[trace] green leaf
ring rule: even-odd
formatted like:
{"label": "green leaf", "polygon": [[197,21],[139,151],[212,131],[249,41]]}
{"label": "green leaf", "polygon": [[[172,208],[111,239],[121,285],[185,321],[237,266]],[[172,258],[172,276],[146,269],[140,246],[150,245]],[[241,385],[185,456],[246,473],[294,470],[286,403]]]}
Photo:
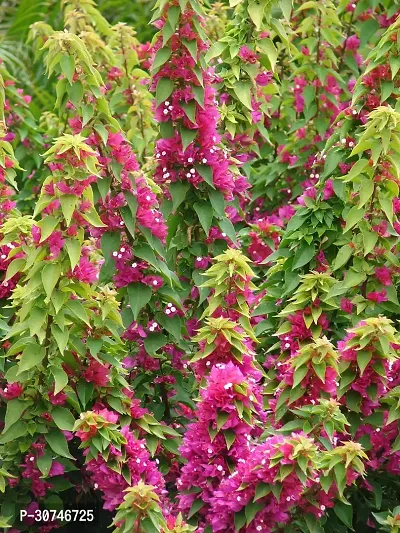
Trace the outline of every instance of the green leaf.
{"label": "green leaf", "polygon": [[293,0],[280,0],[279,5],[285,18],[288,23],[290,20],[291,13],[292,9]]}
{"label": "green leaf", "polygon": [[234,430],[228,429],[227,430],[223,430],[223,434],[225,439],[228,450],[231,448],[236,439],[236,434]]}
{"label": "green leaf", "polygon": [[257,485],[255,492],[254,500],[253,501],[255,502],[267,495],[271,492],[271,486],[268,484],[263,482],[259,482]]}
{"label": "green leaf", "polygon": [[314,245],[311,244],[309,245],[305,243],[300,245],[296,252],[293,263],[292,268],[294,270],[300,268],[305,265],[309,263],[315,256],[315,252]]}
{"label": "green leaf", "polygon": [[50,429],[49,433],[45,435],[45,439],[49,445],[52,450],[57,454],[63,457],[74,460],[76,459],[69,453],[68,444],[65,436],[60,430],[56,429]]}
{"label": "green leaf", "polygon": [[248,3],[248,13],[256,28],[259,31],[261,28],[262,23],[264,14],[265,4],[266,3],[262,2],[253,1]]}
{"label": "green leaf", "polygon": [[250,526],[249,525],[253,520],[258,512],[264,508],[264,505],[259,503],[253,502],[251,502],[246,505],[245,509],[246,521],[246,526]]}
{"label": "green leaf", "polygon": [[228,218],[224,218],[218,222],[218,224],[220,228],[222,233],[226,235],[232,242],[237,243],[237,241],[235,229],[232,223]]}
{"label": "green leaf", "polygon": [[234,516],[235,530],[237,532],[239,532],[243,527],[246,523],[246,517],[244,509],[239,512],[235,512]]}
{"label": "green leaf", "polygon": [[364,250],[364,256],[365,256],[371,252],[374,248],[378,240],[378,235],[377,233],[373,231],[369,231],[368,229],[362,229],[362,234]]}
{"label": "green leaf", "polygon": [[333,263],[333,271],[334,271],[340,268],[346,264],[354,252],[354,248],[350,245],[349,244],[342,246],[339,250],[337,255]]}
{"label": "green leaf", "polygon": [[292,388],[294,388],[298,386],[307,374],[308,372],[308,368],[305,364],[304,366],[301,366],[295,370],[293,377],[293,381]]}
{"label": "green leaf", "polygon": [[182,323],[180,317],[176,314],[171,317],[163,314],[162,317],[158,319],[161,325],[179,341],[181,338],[181,333]]}
{"label": "green leaf", "polygon": [[379,203],[382,209],[390,223],[393,224],[393,202],[391,198],[380,196],[379,199]]}
{"label": "green leaf", "polygon": [[225,201],[222,192],[214,189],[209,191],[209,199],[216,215],[222,218],[225,217]]}
{"label": "green leaf", "polygon": [[17,375],[18,375],[25,371],[29,370],[34,367],[39,365],[45,356],[45,348],[36,344],[28,344],[24,350],[21,357],[19,362]]}
{"label": "green leaf", "polygon": [[152,66],[152,70],[155,70],[159,68],[167,62],[170,57],[172,53],[172,52],[171,48],[167,47],[162,47],[164,48],[159,49],[155,56]]}
{"label": "green leaf", "polygon": [[19,400],[17,397],[8,401],[7,402],[7,408],[4,423],[5,424],[2,433],[4,433],[14,424],[20,419],[23,413],[31,403],[26,401]]}
{"label": "green leaf", "polygon": [[91,104],[81,105],[82,113],[82,123],[84,127],[89,121],[90,121],[94,114],[94,108]]}
{"label": "green leaf", "polygon": [[25,259],[21,258],[17,258],[12,261],[11,262],[8,267],[7,270],[5,277],[4,276],[4,281],[7,281],[13,277],[18,273],[23,271],[26,262]]}
{"label": "green leaf", "polygon": [[180,128],[180,133],[182,141],[182,151],[185,152],[185,151],[189,145],[193,142],[196,137],[198,132],[197,128],[195,129],[189,129],[182,126]]}
{"label": "green leaf", "polygon": [[47,263],[44,267],[41,274],[43,286],[45,290],[47,297],[45,301],[50,301],[51,296],[54,289],[60,277],[61,273],[61,268],[60,264],[56,263]]}
{"label": "green leaf", "polygon": [[100,218],[97,212],[94,208],[91,208],[91,209],[81,214],[83,218],[93,226],[96,228],[106,227],[106,224],[103,223]]}
{"label": "green leaf", "polygon": [[9,442],[13,441],[27,434],[28,428],[26,423],[20,419],[15,423],[11,426],[9,430],[0,436],[0,444],[5,444]]}
{"label": "green leaf", "polygon": [[68,383],[68,376],[61,366],[57,367],[55,366],[51,366],[50,369],[55,381],[54,394],[58,394],[59,392],[63,390]]}
{"label": "green leaf", "polygon": [[205,62],[208,63],[213,59],[221,55],[227,47],[229,45],[226,43],[220,42],[218,41],[211,46],[207,53],[205,57]]}
{"label": "green leaf", "polygon": [[52,453],[48,450],[44,450],[46,451],[42,455],[37,457],[37,459],[36,463],[40,471],[44,477],[48,477],[47,476],[51,468],[53,460],[52,455]]}
{"label": "green leaf", "polygon": [[67,226],[69,226],[71,222],[74,211],[75,211],[78,200],[77,196],[70,194],[63,194],[59,198],[63,215],[65,219]]}
{"label": "green leaf", "polygon": [[51,415],[55,423],[61,430],[70,431],[74,428],[75,420],[71,412],[67,408],[60,406],[56,406],[51,410]]}
{"label": "green leaf", "polygon": [[352,522],[353,520],[353,509],[351,505],[347,505],[339,501],[336,501],[334,509],[334,512],[343,523],[352,530],[353,530]]}
{"label": "green leaf", "polygon": [[193,207],[199,219],[201,225],[205,233],[207,237],[212,223],[213,217],[213,210],[212,206],[208,203],[194,203]]}
{"label": "green leaf", "polygon": [[169,187],[170,192],[173,202],[173,210],[174,212],[185,199],[186,195],[190,188],[190,183],[186,181],[185,182],[177,181],[170,184],[170,189]]}
{"label": "green leaf", "polygon": [[144,343],[144,345],[147,352],[151,355],[155,355],[155,352],[158,350],[168,342],[168,340],[166,336],[160,333],[151,333],[145,338]]}
{"label": "green leaf", "polygon": [[157,85],[156,92],[156,106],[159,106],[168,99],[174,90],[174,83],[171,79],[167,78],[160,78]]}
{"label": "green leaf", "polygon": [[186,39],[182,39],[182,42],[183,44],[187,49],[191,55],[195,62],[197,62],[197,40],[195,39],[190,40]]}
{"label": "green leaf", "polygon": [[251,111],[252,110],[251,93],[251,87],[250,82],[241,81],[237,81],[234,85],[233,89],[237,97],[241,103]]}
{"label": "green leaf", "polygon": [[69,300],[66,304],[66,305],[72,313],[74,315],[83,322],[90,326],[90,323],[87,316],[85,309],[80,301],[76,300]]}
{"label": "green leaf", "polygon": [[67,238],[69,239],[65,239],[65,244],[69,258],[71,267],[71,270],[75,270],[74,269],[79,262],[81,253],[81,246],[78,240],[77,239]]}
{"label": "green leaf", "polygon": [[345,233],[351,229],[354,226],[364,217],[365,213],[365,209],[361,209],[357,206],[353,206],[347,214],[343,217],[346,221],[346,225],[343,231],[343,233]]}
{"label": "green leaf", "polygon": [[199,165],[195,165],[195,168],[200,175],[208,185],[210,185],[214,190],[215,188],[213,181],[213,175],[211,167],[207,165],[203,164],[197,164]]}
{"label": "green leaf", "polygon": [[83,379],[78,382],[77,387],[77,391],[78,397],[81,403],[83,408],[85,409],[92,396],[94,390],[94,386],[92,382],[87,382]]}
{"label": "green leaf", "polygon": [[53,232],[57,226],[59,221],[58,220],[58,219],[53,216],[47,215],[44,219],[40,220],[37,224],[37,226],[39,226],[41,230],[41,234],[40,243],[41,243],[47,239]]}
{"label": "green leaf", "polygon": [[347,179],[344,181],[349,181],[359,176],[368,165],[368,161],[369,160],[361,158],[363,159],[358,160],[352,167],[348,173],[345,177]]}
{"label": "green leaf", "polygon": [[324,178],[329,176],[337,167],[339,162],[343,161],[343,150],[339,149],[333,149],[328,153],[326,158],[325,161],[323,175]]}
{"label": "green leaf", "polygon": [[258,40],[257,44],[258,46],[266,56],[270,65],[270,70],[274,71],[278,55],[278,52],[272,40],[268,38],[265,38]]}
{"label": "green leaf", "polygon": [[134,319],[136,321],[141,310],[150,300],[152,295],[152,289],[148,286],[142,283],[130,283],[127,288],[129,299],[130,304]]}
{"label": "green leaf", "polygon": [[357,362],[360,369],[360,375],[362,376],[372,357],[372,352],[368,351],[361,351],[361,350],[357,352]]}
{"label": "green leaf", "polygon": [[359,207],[362,207],[368,202],[372,195],[374,190],[374,183],[372,180],[368,179],[364,179],[361,183],[360,191],[359,196]]}
{"label": "green leaf", "polygon": [[229,417],[229,413],[222,411],[218,411],[217,414],[217,428],[218,432],[224,425],[228,419]]}
{"label": "green leaf", "polygon": [[75,70],[75,64],[74,57],[71,55],[63,55],[63,56],[60,61],[60,65],[62,73],[66,75],[65,76],[71,85],[73,84],[73,78]]}
{"label": "green leaf", "polygon": [[197,513],[205,504],[206,503],[201,500],[197,499],[198,500],[194,500],[188,515],[188,519],[189,519]]}

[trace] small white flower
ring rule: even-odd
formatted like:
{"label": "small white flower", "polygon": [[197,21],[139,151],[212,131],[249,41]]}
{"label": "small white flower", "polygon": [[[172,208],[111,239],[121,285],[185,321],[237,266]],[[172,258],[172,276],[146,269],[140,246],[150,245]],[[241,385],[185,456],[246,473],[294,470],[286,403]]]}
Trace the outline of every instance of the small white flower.
{"label": "small white flower", "polygon": [[120,252],[123,253],[127,250],[123,247],[121,247]]}
{"label": "small white flower", "polygon": [[326,507],[325,505],[321,505],[321,507],[320,507],[322,511],[325,511]]}
{"label": "small white flower", "polygon": [[171,312],[174,312],[172,313],[176,312],[176,308],[174,307],[172,307],[171,310]]}
{"label": "small white flower", "polygon": [[202,161],[203,164],[206,164],[207,163],[207,159],[205,158],[203,158]]}
{"label": "small white flower", "polygon": [[166,309],[165,313],[168,315],[171,314],[171,310],[170,309]]}
{"label": "small white flower", "polygon": [[135,268],[137,267],[137,263],[135,261],[133,264],[132,262],[132,267]]}
{"label": "small white flower", "polygon": [[227,390],[232,387],[232,383],[228,383],[224,385],[224,389]]}
{"label": "small white flower", "polygon": [[114,251],[112,255],[115,257],[119,256],[118,255],[118,252]]}
{"label": "small white flower", "polygon": [[94,485],[94,489],[98,489],[98,485],[96,482]]}
{"label": "small white flower", "polygon": [[191,163],[193,162],[193,158],[189,157],[191,158],[188,158],[188,162]]}
{"label": "small white flower", "polygon": [[153,282],[152,282],[154,286],[157,286],[158,285],[158,281],[157,280],[153,280]]}

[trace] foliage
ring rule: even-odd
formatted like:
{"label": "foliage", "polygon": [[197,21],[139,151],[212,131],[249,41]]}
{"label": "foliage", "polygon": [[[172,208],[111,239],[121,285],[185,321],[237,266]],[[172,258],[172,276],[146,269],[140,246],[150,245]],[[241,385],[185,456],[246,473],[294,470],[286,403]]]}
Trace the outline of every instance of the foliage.
{"label": "foliage", "polygon": [[396,1],[294,0],[238,0],[210,3],[198,0],[123,2],[116,0],[72,0],[29,2],[9,1],[0,16],[0,433],[0,528],[15,533],[27,531],[46,533],[75,521],[72,510],[92,506],[101,517],[101,525],[118,533],[247,533],[266,532],[307,533],[399,530],[400,387],[399,284],[400,185],[399,9]]}

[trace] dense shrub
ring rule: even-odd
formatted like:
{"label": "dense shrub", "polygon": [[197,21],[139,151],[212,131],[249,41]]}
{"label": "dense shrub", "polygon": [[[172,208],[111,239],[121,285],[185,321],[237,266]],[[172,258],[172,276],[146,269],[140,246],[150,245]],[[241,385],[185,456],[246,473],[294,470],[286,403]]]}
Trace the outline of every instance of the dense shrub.
{"label": "dense shrub", "polygon": [[30,6],[23,0],[7,5],[0,55],[0,462],[0,527],[11,533],[113,529],[117,533],[212,533],[398,531],[400,526],[400,338],[399,334],[400,136],[400,10],[396,0],[344,2],[340,0],[238,0],[211,4],[198,0],[158,0],[151,13],[149,3],[107,1],[67,0]]}

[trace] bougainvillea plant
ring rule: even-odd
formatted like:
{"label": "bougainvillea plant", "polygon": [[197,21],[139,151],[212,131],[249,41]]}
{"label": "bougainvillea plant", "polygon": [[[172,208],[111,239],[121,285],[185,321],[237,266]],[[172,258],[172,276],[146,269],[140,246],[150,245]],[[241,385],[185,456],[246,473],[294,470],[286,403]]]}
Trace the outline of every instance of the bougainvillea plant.
{"label": "bougainvillea plant", "polygon": [[[399,333],[400,139],[400,8],[396,0],[222,0],[159,0],[150,3],[153,15],[145,32],[140,21],[132,25],[133,2],[125,2],[123,11],[94,0],[66,0],[29,9],[27,54],[34,60],[20,80],[1,61],[2,43],[0,38],[0,528],[8,533],[66,531],[133,533],[295,533],[398,532],[400,527],[400,337]],[[16,15],[13,33],[24,24]]]}

